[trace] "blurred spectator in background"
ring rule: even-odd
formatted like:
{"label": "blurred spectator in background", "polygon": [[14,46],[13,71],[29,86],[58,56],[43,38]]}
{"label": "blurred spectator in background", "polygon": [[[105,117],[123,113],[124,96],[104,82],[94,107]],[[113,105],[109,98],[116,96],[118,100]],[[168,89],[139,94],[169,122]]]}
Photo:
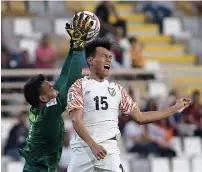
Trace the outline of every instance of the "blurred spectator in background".
{"label": "blurred spectator in background", "polygon": [[195,135],[200,136],[202,135],[202,106],[200,103],[200,92],[199,90],[195,90],[192,94],[192,101],[193,101],[191,105],[186,109],[185,109],[183,113],[185,114],[182,118],[179,125],[178,124],[177,132],[178,130],[178,135],[187,136],[191,136]]}
{"label": "blurred spectator in background", "polygon": [[[4,69],[9,69],[10,67],[10,53],[6,46],[3,45],[5,44],[1,44],[2,48],[1,46],[1,68]],[[6,82],[10,81],[10,78],[8,77],[2,76],[1,78],[1,82]],[[4,92],[3,88],[2,91],[3,92]]]}
{"label": "blurred spectator in background", "polygon": [[196,126],[193,122],[193,120],[191,116],[188,116],[182,115],[181,119],[180,117],[180,121],[176,126],[176,135],[181,136],[192,136],[194,135],[194,131],[195,131],[197,127]]}
{"label": "blurred spectator in background", "polygon": [[[117,27],[121,27],[123,30],[123,36],[125,37],[127,36],[126,27],[126,22],[120,18],[113,3],[109,1],[102,1],[97,7],[95,13],[99,19],[101,23],[101,27],[102,26],[100,30],[99,36],[102,37],[106,36],[107,33],[112,33],[113,35],[117,35]],[[111,12],[116,18],[116,22],[114,23],[110,23],[109,19]]]}
{"label": "blurred spectator in background", "polygon": [[200,102],[200,92],[199,90],[195,90],[192,94],[192,101],[193,101],[191,105],[186,109],[185,108],[184,114],[185,112],[186,116],[188,116],[187,118],[191,120],[194,123],[198,125],[200,125],[200,121],[202,120],[202,104]]}
{"label": "blurred spectator in background", "polygon": [[194,135],[200,137],[201,137],[202,140],[202,119],[194,132]]}
{"label": "blurred spectator in background", "polygon": [[13,127],[10,131],[8,138],[7,143],[5,147],[5,155],[9,156],[15,160],[18,161],[20,160],[20,156],[18,151],[19,149],[24,147],[26,143],[26,139],[28,135],[28,128],[26,124],[27,120],[27,112],[21,112],[18,116],[18,123],[14,126]]}
{"label": "blurred spectator in background", "polygon": [[196,9],[197,10],[197,14],[201,16],[202,14],[202,1],[191,1]]}
{"label": "blurred spectator in background", "polygon": [[146,128],[146,132],[151,141],[153,141],[154,145],[158,148],[158,152],[159,156],[163,157],[167,157],[171,158],[176,156],[176,152],[172,149],[171,144],[172,146],[171,142],[170,142],[173,135],[173,131],[172,130],[167,124],[167,121],[165,124],[165,121],[162,121],[162,123],[160,122],[152,123],[147,125]]}
{"label": "blurred spectator in background", "polygon": [[66,135],[64,137],[64,145],[60,161],[58,167],[58,172],[66,172],[70,161],[72,155],[72,151],[69,144],[70,138],[68,133],[66,133]]}
{"label": "blurred spectator in background", "polygon": [[145,112],[150,111],[157,111],[158,109],[158,104],[156,99],[152,98],[150,100],[149,98],[147,102],[144,110]]}
{"label": "blurred spectator in background", "polygon": [[122,46],[121,48],[121,45],[119,43],[119,39],[117,36],[114,42],[115,42],[115,43],[113,47],[112,46],[111,50],[114,55],[116,62],[118,62],[122,67],[123,64],[124,55],[123,57],[124,50]]}
{"label": "blurred spectator in background", "polygon": [[169,17],[172,16],[172,11],[173,5],[172,3],[174,2],[168,2],[162,1],[164,2],[157,1],[159,2],[155,1],[157,2],[148,2],[144,5],[143,10],[143,11],[145,14],[147,18],[147,19],[149,22],[158,24],[160,28],[160,31],[162,34],[163,30],[163,20],[165,17]]}
{"label": "blurred spectator in background", "polygon": [[123,51],[123,57],[122,64],[124,68],[132,68],[132,60],[130,56],[129,49],[130,49],[130,45],[129,41],[126,37],[122,36],[124,35],[123,32],[124,32],[122,28],[120,27],[118,27],[117,30],[117,34],[116,38],[117,40],[117,44],[119,44]]}
{"label": "blurred spectator in background", "polygon": [[[35,67],[35,65],[31,63],[29,59],[30,59],[29,56],[28,52],[27,50],[23,50],[20,54],[21,54],[21,56],[18,64],[16,68],[19,69],[17,68],[22,69],[30,69]],[[19,77],[15,78],[15,81],[23,82],[24,80],[24,82],[28,80],[30,78],[25,76],[23,77]],[[20,92],[21,90],[22,89],[18,90]]]}
{"label": "blurred spectator in background", "polygon": [[170,125],[168,120],[166,119],[164,119],[159,122],[160,124],[160,128],[164,130],[165,134],[165,140],[166,142],[170,142],[172,139],[174,135],[174,131],[172,127]]}
{"label": "blurred spectator in background", "polygon": [[127,148],[128,152],[136,152],[145,155],[147,154],[147,150],[145,146],[144,147],[145,142],[144,135],[144,126],[140,125],[139,125],[136,123],[134,121],[131,116],[129,122],[125,125],[124,132],[124,136],[126,148]]}
{"label": "blurred spectator in background", "polygon": [[50,44],[50,40],[49,35],[45,34],[42,38],[40,44],[36,50],[36,67],[39,68],[53,68],[54,63],[56,59],[56,54],[54,50],[51,46]]}
{"label": "blurred spectator in background", "polygon": [[18,68],[34,68],[35,67],[34,64],[31,63],[29,59],[30,59],[29,56],[28,51],[27,50],[23,50],[21,53],[21,58],[17,67]]}
{"label": "blurred spectator in background", "polygon": [[135,37],[131,37],[130,39],[129,37],[130,46],[130,50],[129,48],[130,55],[132,62],[133,67],[135,67],[139,68],[144,67],[145,63],[145,59],[143,55],[143,46],[139,44],[138,45],[138,41]]}
{"label": "blurred spectator in background", "polygon": [[6,69],[10,68],[9,61],[10,57],[8,53],[5,51],[1,51],[1,67],[2,69]]}
{"label": "blurred spectator in background", "polygon": [[126,147],[129,152],[134,152],[138,153],[142,156],[145,157],[149,155],[150,153],[154,153],[157,154],[159,149],[157,144],[151,140],[148,136],[145,131],[145,127],[136,123],[130,117],[130,120],[126,125],[124,129],[124,133],[125,143]]}
{"label": "blurred spectator in background", "polygon": [[178,11],[182,11],[185,15],[190,16],[202,15],[202,2],[200,1],[176,1],[176,8]]}

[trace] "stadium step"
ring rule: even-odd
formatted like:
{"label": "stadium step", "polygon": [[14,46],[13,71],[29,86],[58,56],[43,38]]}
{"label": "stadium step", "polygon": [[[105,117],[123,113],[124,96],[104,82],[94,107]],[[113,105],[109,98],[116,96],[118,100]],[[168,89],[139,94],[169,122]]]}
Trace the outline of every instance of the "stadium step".
{"label": "stadium step", "polygon": [[187,56],[156,56],[146,57],[146,60],[150,60],[157,61],[161,63],[165,63],[170,65],[173,64],[183,65],[188,64],[193,64],[195,61],[196,57],[194,55],[191,55]]}
{"label": "stadium step", "polygon": [[194,83],[200,83],[202,87],[202,77],[200,76],[196,77],[192,76],[193,77],[189,77],[185,76],[187,77],[178,77],[173,79],[173,82],[178,83],[183,83],[190,84],[188,83],[194,84],[192,83],[196,84]]}
{"label": "stadium step", "polygon": [[146,45],[143,50],[143,53],[145,57],[151,57],[155,56],[157,57],[161,56],[165,56],[166,53],[166,56],[184,56],[184,47],[181,45],[158,45],[160,46],[152,45]]}
{"label": "stadium step", "polygon": [[162,35],[155,35],[153,36],[139,36],[137,37],[140,42],[146,45],[166,45],[170,44],[171,40],[171,37],[170,36]]}
{"label": "stadium step", "polygon": [[[131,5],[127,4],[115,4],[115,6],[118,12],[119,11],[132,11],[133,7]],[[83,9],[89,11],[95,11],[97,4],[93,4],[89,5],[85,5]]]}
{"label": "stadium step", "polygon": [[[127,14],[126,12],[124,16],[124,12],[121,16],[120,14],[120,17],[128,22],[133,22],[131,23],[135,22],[144,22],[145,20],[145,16],[142,14]],[[110,16],[110,20],[111,22],[115,22],[116,20],[115,16],[111,15]],[[134,25],[130,24],[129,26],[133,26]]]}
{"label": "stadium step", "polygon": [[158,35],[159,33],[159,26],[155,24],[143,24],[141,25],[132,25],[128,26],[128,35],[131,36],[138,36],[142,35],[147,36],[151,36]]}
{"label": "stadium step", "polygon": [[146,45],[144,48],[144,51],[155,52],[162,52],[171,51],[176,52],[174,51],[180,52],[178,51],[184,52],[184,47],[181,45],[175,44],[177,45],[168,45],[164,46],[166,45],[161,46],[157,46],[153,45],[155,46],[150,45]]}
{"label": "stadium step", "polygon": [[6,2],[1,1],[1,11],[2,13],[6,13],[8,9],[8,7],[6,3]]}

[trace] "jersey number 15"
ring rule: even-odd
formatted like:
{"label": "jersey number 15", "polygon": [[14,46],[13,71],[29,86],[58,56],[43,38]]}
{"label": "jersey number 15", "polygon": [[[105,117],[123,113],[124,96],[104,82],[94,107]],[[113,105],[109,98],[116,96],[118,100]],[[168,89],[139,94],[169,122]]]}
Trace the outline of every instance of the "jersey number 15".
{"label": "jersey number 15", "polygon": [[107,100],[106,102],[107,98],[108,97],[100,96],[101,97],[97,96],[94,98],[96,109],[96,110],[100,110],[100,105],[102,110],[107,110],[108,108],[108,104]]}

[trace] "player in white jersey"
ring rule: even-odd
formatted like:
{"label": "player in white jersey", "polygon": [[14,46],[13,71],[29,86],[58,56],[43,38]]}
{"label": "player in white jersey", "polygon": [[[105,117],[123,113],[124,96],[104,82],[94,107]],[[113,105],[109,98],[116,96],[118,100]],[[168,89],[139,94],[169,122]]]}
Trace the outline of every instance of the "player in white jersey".
{"label": "player in white jersey", "polygon": [[117,140],[120,133],[118,126],[118,121],[119,111],[125,114],[131,115],[137,123],[142,124],[153,122],[166,118],[175,113],[180,112],[190,105],[191,100],[187,98],[182,98],[177,101],[175,105],[166,109],[161,111],[141,112],[138,106],[127,93],[119,84],[108,82],[105,78],[109,75],[111,66],[112,58],[110,51],[112,45],[109,40],[97,39],[87,44],[85,48],[86,56],[90,71],[90,75],[76,81],[69,90],[68,97],[68,105],[67,109],[72,119],[73,126],[75,130],[70,142],[73,152],[73,156],[68,168],[67,172],[124,172],[120,159],[120,152],[117,144]]}

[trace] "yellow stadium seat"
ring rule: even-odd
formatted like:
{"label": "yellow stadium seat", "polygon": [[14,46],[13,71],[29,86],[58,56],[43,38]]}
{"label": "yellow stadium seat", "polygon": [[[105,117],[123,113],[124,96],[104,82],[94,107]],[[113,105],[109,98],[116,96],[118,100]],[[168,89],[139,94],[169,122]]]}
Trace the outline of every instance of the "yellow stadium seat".
{"label": "yellow stadium seat", "polygon": [[11,1],[10,0],[9,5],[10,12],[16,12],[23,13],[27,12],[26,5],[24,1]]}
{"label": "yellow stadium seat", "polygon": [[161,35],[155,35],[153,36],[138,36],[137,38],[140,42],[145,43],[160,42],[166,42],[170,43],[171,41],[171,36]]}
{"label": "yellow stadium seat", "polygon": [[164,62],[171,63],[169,62],[174,63],[194,63],[196,59],[195,56],[193,56],[189,55],[191,56],[177,57],[171,57],[167,56],[163,57],[162,56],[156,57],[150,57],[146,59],[149,60],[153,60],[161,62],[162,62],[166,63]]}
{"label": "yellow stadium seat", "polygon": [[8,9],[7,2],[3,2],[5,1],[1,2],[1,12],[3,13],[7,12]]}
{"label": "yellow stadium seat", "polygon": [[82,2],[74,1],[65,1],[65,6],[67,10],[67,11],[74,12],[82,11],[83,9],[83,2],[81,1]]}
{"label": "yellow stadium seat", "polygon": [[[120,17],[125,20],[127,21],[136,22],[144,22],[145,20],[145,16],[142,14],[137,14],[127,15],[123,15],[123,17],[120,13]],[[110,14],[110,19],[109,19],[111,23],[112,21],[112,23],[116,21],[116,20],[115,16],[111,15]]]}
{"label": "yellow stadium seat", "polygon": [[141,25],[132,25],[128,26],[128,31],[155,31],[159,30],[159,26],[156,24],[145,24]]}
{"label": "yellow stadium seat", "polygon": [[[128,11],[133,9],[133,6],[132,6],[128,4],[120,4],[116,3],[115,6],[116,10],[119,11]],[[93,5],[86,5],[84,6],[84,10],[91,11],[93,11],[91,12],[95,11],[96,7],[96,4],[91,4]]]}
{"label": "yellow stadium seat", "polygon": [[173,82],[178,83],[198,83],[202,84],[202,80],[201,77],[195,77],[191,76],[193,77],[183,77],[175,78],[174,77]]}
{"label": "yellow stadium seat", "polygon": [[166,52],[171,51],[184,51],[184,47],[181,45],[170,45],[160,46],[152,45],[148,45],[144,47],[144,51],[155,52],[168,51]]}

